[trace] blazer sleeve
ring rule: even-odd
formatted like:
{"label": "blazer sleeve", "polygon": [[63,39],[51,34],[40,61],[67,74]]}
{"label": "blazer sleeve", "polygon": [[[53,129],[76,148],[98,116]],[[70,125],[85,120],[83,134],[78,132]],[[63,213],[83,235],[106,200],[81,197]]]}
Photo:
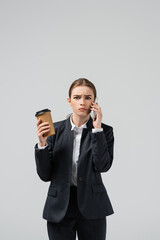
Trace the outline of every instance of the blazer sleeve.
{"label": "blazer sleeve", "polygon": [[53,160],[53,149],[55,141],[55,135],[51,135],[53,136],[49,136],[46,141],[47,141],[48,145],[47,147],[43,149],[39,149],[38,146],[38,142],[35,146],[35,155],[36,169],[38,174],[41,179],[42,180],[46,182],[49,181],[51,181],[52,172]]}
{"label": "blazer sleeve", "polygon": [[95,171],[100,172],[105,172],[109,170],[112,164],[113,160],[114,143],[114,139],[113,128],[110,126],[108,126],[103,128],[104,131],[95,133],[91,133],[92,148],[93,164]]}

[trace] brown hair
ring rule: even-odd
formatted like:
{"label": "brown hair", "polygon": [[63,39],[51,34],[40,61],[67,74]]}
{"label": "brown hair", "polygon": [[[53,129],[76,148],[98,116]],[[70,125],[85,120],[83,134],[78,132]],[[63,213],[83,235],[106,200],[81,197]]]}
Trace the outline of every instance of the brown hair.
{"label": "brown hair", "polygon": [[87,79],[85,78],[80,78],[76,80],[71,84],[71,85],[69,89],[69,98],[71,98],[71,94],[73,89],[74,88],[78,86],[83,86],[81,85],[86,86],[87,86],[91,88],[93,90],[94,96],[94,100],[95,100],[97,96],[97,92],[95,87],[93,83]]}

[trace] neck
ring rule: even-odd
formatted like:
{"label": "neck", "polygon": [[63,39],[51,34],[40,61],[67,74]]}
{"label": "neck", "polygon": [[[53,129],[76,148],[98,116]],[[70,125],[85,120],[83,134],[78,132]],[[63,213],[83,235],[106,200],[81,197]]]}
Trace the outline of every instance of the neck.
{"label": "neck", "polygon": [[73,113],[71,117],[72,118],[72,122],[78,127],[79,127],[89,120],[90,116],[90,115],[84,117],[80,117],[76,115]]}

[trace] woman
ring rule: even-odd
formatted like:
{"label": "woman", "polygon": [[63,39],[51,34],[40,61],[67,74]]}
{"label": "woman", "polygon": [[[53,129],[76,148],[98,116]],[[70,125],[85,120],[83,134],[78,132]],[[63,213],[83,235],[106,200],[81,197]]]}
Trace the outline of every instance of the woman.
{"label": "woman", "polygon": [[[96,96],[96,89],[93,83],[83,77],[74,81],[71,85],[69,91],[69,96],[67,100],[74,112],[67,119],[54,123],[56,134],[48,137],[43,137],[43,134],[49,131],[50,127],[48,122],[42,123],[38,119],[37,124],[37,134],[40,142],[35,145],[35,156],[37,171],[40,178],[44,181],[50,181],[50,184],[43,212],[43,218],[47,220],[48,235],[50,240],[76,240],[76,232],[79,240],[106,240],[106,216],[113,214],[114,212],[105,187],[102,181],[101,172],[105,172],[109,170],[112,164],[113,158],[113,147],[114,143],[113,128],[110,126],[102,123],[102,111],[100,106],[95,102]],[[97,114],[94,120],[90,115],[91,110]]]}

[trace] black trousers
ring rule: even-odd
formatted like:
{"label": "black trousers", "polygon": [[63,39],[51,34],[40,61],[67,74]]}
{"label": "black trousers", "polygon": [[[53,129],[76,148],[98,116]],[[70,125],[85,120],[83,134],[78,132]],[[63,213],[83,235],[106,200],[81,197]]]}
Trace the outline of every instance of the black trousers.
{"label": "black trousers", "polygon": [[96,240],[105,240],[106,238],[106,217],[97,219],[87,219],[83,217],[78,208],[77,201],[77,187],[75,186],[71,186],[70,197],[68,208],[65,217],[59,223],[55,223],[47,221],[47,228],[48,232],[49,240],[76,240],[76,232],[78,236],[78,240],[91,240],[89,239]]}

